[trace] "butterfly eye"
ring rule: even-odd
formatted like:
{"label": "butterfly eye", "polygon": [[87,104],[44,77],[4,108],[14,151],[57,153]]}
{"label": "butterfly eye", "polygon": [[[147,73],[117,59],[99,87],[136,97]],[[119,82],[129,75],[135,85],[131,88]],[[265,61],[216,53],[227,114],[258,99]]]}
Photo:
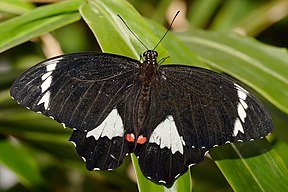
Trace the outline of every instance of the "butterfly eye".
{"label": "butterfly eye", "polygon": [[158,57],[158,53],[155,51],[153,51],[154,56],[157,57]]}

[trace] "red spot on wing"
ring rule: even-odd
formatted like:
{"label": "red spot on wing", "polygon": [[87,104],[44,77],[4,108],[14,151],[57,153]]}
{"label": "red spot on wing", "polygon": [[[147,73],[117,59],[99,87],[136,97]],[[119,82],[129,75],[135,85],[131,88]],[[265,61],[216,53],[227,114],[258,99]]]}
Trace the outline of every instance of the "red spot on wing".
{"label": "red spot on wing", "polygon": [[[147,138],[142,135],[140,135],[137,139],[137,144],[145,144],[147,142]],[[135,142],[135,135],[132,133],[128,134],[126,134],[126,138],[125,136],[126,141],[131,142]]]}
{"label": "red spot on wing", "polygon": [[146,143],[147,139],[147,138],[142,135],[140,135],[137,139],[137,144],[142,144]]}
{"label": "red spot on wing", "polygon": [[135,135],[132,133],[128,134],[126,134],[126,137],[125,137],[128,142],[135,142]]}

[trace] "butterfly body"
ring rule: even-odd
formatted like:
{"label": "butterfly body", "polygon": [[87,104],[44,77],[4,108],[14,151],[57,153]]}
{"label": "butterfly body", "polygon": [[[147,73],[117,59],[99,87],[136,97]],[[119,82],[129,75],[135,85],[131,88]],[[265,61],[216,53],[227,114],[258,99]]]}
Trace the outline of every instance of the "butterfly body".
{"label": "butterfly body", "polygon": [[157,65],[157,52],[149,50],[144,53],[142,62],[122,56],[102,53],[77,53],[60,56],[39,63],[22,74],[14,83],[11,89],[11,95],[16,101],[32,110],[51,117],[66,126],[75,129],[70,139],[76,146],[77,152],[84,158],[88,170],[112,170],[120,165],[127,154],[133,153],[138,157],[141,170],[146,177],[156,182],[170,185],[191,166],[202,161],[205,153],[211,148],[226,143],[237,141],[247,141],[262,138],[272,131],[272,122],[268,114],[258,100],[247,91],[224,75],[202,68],[177,65]]}
{"label": "butterfly body", "polygon": [[[140,71],[138,75],[138,78],[135,79],[134,85],[140,84],[136,87],[136,91],[140,91],[136,94],[135,101],[135,115],[133,118],[134,122],[134,130],[136,138],[138,138],[139,134],[138,133],[142,131],[142,127],[146,126],[145,125],[145,122],[147,119],[150,112],[151,102],[151,90],[155,84],[156,79],[158,75],[157,73],[158,71],[158,67],[157,63],[155,59],[157,55],[158,54],[154,51],[146,51],[144,54],[144,60],[140,65]],[[145,136],[141,135],[141,137],[145,137],[146,138]]]}

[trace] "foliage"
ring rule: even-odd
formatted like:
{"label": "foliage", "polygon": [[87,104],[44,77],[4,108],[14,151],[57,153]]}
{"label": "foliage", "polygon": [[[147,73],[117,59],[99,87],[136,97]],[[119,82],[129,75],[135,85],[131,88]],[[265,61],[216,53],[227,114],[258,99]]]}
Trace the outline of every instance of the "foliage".
{"label": "foliage", "polygon": [[[266,139],[254,142],[231,144],[212,149],[204,162],[191,169],[192,184],[188,173],[179,178],[173,187],[168,189],[160,185],[155,184],[144,178],[140,171],[135,156],[130,156],[136,171],[139,191],[192,191],[228,191],[288,191],[288,155],[288,132],[287,127],[288,99],[288,57],[286,49],[269,45],[288,46],[283,39],[274,39],[278,36],[286,36],[287,26],[288,0],[259,0],[255,1],[243,0],[203,0],[183,1],[185,8],[178,8],[177,1],[161,0],[156,7],[153,1],[133,1],[127,2],[123,0],[73,0],[41,5],[18,0],[1,0],[0,5],[1,20],[0,27],[0,161],[0,191],[54,191],[58,190],[75,191],[137,191],[137,186],[133,180],[133,171],[129,157],[118,170],[107,172],[88,172],[73,146],[68,141],[71,131],[63,128],[52,120],[29,111],[15,103],[9,96],[9,88],[17,76],[26,69],[46,57],[61,53],[58,44],[66,53],[80,51],[99,50],[98,45],[102,51],[123,55],[137,59],[145,49],[131,34],[117,15],[121,15],[132,30],[148,48],[153,48],[165,32],[164,25],[171,21],[166,19],[166,14],[175,14],[176,10],[180,9],[182,16],[176,19],[175,30],[184,25],[185,32],[174,32],[167,35],[157,50],[162,58],[169,56],[164,64],[179,63],[204,67],[225,73],[244,83],[261,98],[273,117],[275,131]],[[5,170],[15,175],[3,184],[1,176]],[[143,19],[139,12],[148,18]],[[254,38],[262,40],[265,44]]]}

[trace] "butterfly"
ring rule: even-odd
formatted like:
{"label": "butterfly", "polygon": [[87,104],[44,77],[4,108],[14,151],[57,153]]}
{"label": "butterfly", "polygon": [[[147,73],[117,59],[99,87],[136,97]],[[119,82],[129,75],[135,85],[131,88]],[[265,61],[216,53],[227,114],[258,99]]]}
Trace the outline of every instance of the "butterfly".
{"label": "butterfly", "polygon": [[211,148],[227,143],[238,141],[248,141],[264,137],[272,131],[272,120],[260,102],[244,88],[224,75],[202,68],[177,64],[165,65],[159,65],[157,61],[158,53],[154,50],[148,50],[143,53],[140,61],[123,56],[105,53],[84,52],[61,55],[41,62],[26,71],[16,79],[10,90],[12,98],[29,109],[52,118],[66,127],[72,128],[73,132],[70,140],[75,146],[78,153],[86,163],[87,170],[112,170],[120,166],[127,154],[134,153],[137,157],[141,170],[145,177],[155,182],[169,186],[191,166],[203,161],[204,155]]}

